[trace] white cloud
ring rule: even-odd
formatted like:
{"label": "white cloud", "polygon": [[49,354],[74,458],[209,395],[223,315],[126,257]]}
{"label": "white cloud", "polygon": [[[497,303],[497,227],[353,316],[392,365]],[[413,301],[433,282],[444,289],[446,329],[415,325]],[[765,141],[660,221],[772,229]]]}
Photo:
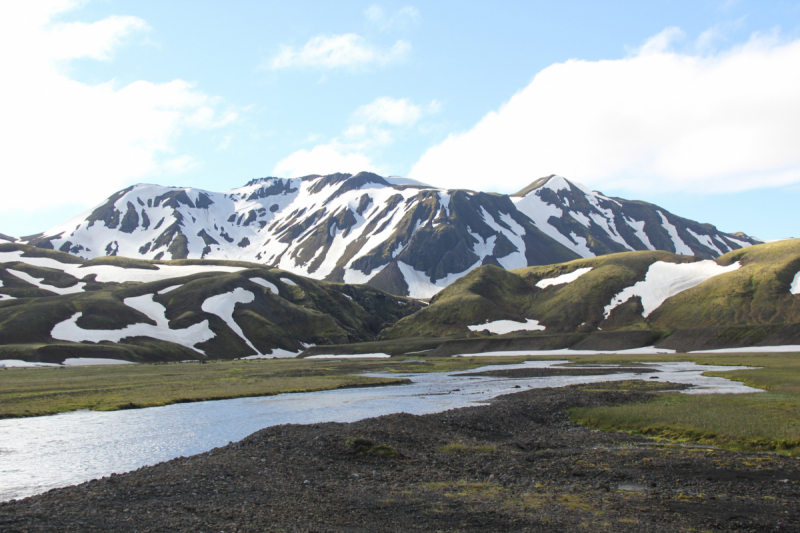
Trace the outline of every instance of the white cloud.
{"label": "white cloud", "polygon": [[383,65],[404,59],[410,51],[411,46],[407,41],[399,40],[390,48],[383,50],[371,45],[362,37],[356,34],[345,34],[329,36],[318,36],[311,38],[300,50],[283,44],[279,53],[269,61],[269,66],[274,69],[278,69],[294,67],[310,67],[328,69],[344,68],[351,69],[361,68],[373,65]]}
{"label": "white cloud", "polygon": [[342,131],[341,138],[334,138],[330,142],[317,145],[310,150],[301,149],[291,154],[279,162],[273,171],[274,175],[285,177],[295,177],[313,174],[327,174],[337,172],[346,172],[354,174],[360,171],[385,172],[385,169],[376,166],[368,154],[394,143],[393,132],[398,128],[407,128],[418,122],[424,114],[438,112],[440,105],[435,100],[424,108],[415,104],[408,99],[396,99],[389,97],[380,97],[369,103],[358,107],[351,117],[352,123]]}
{"label": "white cloud", "polygon": [[421,108],[413,103],[407,98],[400,99],[396,99],[389,97],[380,97],[370,103],[359,107],[354,114],[355,117],[366,122],[381,123],[386,123],[397,126],[407,126],[412,125],[418,121],[422,116],[423,112]]}
{"label": "white cloud", "polygon": [[800,74],[800,40],[782,42],[774,36],[755,35],[746,43],[712,55],[701,56],[669,51],[670,44],[682,33],[671,27],[644,44],[635,55],[619,60],[589,61],[572,60],[547,67],[497,111],[491,112],[469,131],[450,135],[444,142],[429,149],[411,170],[409,177],[441,186],[485,189],[501,175],[504,192],[518,190],[536,178],[555,173],[598,187],[625,188],[629,190],[687,190],[709,192],[728,192],[800,182]]}
{"label": "white cloud", "polygon": [[365,10],[365,16],[373,25],[382,30],[387,30],[395,28],[404,29],[419,21],[420,15],[419,10],[412,6],[404,6],[392,15],[388,16],[384,10],[379,5],[372,5]]}
{"label": "white cloud", "polygon": [[290,178],[295,177],[300,177],[313,174],[329,174],[339,172],[355,174],[362,171],[380,172],[380,169],[373,164],[369,157],[335,141],[328,144],[318,145],[310,150],[300,150],[293,153],[279,162],[273,171],[273,175]]}
{"label": "white cloud", "polygon": [[4,80],[0,87],[0,172],[4,177],[0,209],[39,209],[71,203],[91,206],[130,182],[154,175],[182,173],[198,164],[191,156],[176,153],[175,142],[183,130],[216,128],[237,119],[236,112],[219,112],[220,101],[194,89],[192,84],[178,79],[164,84],[141,80],[122,86],[113,80],[97,84],[80,83],[67,75],[69,59],[82,58],[108,60],[125,37],[147,29],[147,23],[136,17],[111,17],[92,23],[52,23],[53,16],[78,6],[77,2],[7,2],[0,7],[0,66]]}

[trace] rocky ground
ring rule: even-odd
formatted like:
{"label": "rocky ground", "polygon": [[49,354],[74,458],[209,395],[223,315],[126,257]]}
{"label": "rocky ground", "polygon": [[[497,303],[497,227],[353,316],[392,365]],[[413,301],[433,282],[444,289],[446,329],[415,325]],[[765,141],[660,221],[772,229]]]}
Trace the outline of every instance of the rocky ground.
{"label": "rocky ground", "polygon": [[315,532],[434,531],[466,532],[539,531],[800,531],[800,460],[776,455],[727,452],[714,449],[660,445],[646,438],[590,430],[571,424],[565,411],[570,407],[647,400],[648,385],[626,383],[532,390],[502,397],[491,404],[423,416],[396,414],[349,424],[290,425],[267,428],[239,442],[201,454],[0,505],[0,531],[201,531],[210,532],[257,531]]}

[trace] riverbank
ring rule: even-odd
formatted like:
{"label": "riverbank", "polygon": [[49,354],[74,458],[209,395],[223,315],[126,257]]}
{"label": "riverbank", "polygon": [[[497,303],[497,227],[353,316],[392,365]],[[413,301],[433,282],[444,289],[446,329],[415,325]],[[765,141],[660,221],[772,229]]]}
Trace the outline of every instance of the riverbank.
{"label": "riverbank", "polygon": [[0,505],[0,528],[4,531],[386,531],[573,531],[588,527],[610,531],[676,531],[680,530],[789,531],[800,528],[800,462],[792,457],[660,444],[643,436],[590,430],[569,421],[568,409],[638,403],[654,398],[654,390],[675,386],[640,382],[624,382],[530,390],[495,399],[491,404],[420,416],[396,414],[349,424],[288,425],[266,428],[239,442],[206,453]]}

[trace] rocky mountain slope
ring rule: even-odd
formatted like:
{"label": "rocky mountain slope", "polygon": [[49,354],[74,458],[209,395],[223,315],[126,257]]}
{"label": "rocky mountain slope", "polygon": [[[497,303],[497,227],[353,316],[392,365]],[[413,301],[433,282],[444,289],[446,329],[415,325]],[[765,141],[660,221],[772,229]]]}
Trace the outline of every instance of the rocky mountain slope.
{"label": "rocky mountain slope", "polygon": [[704,329],[705,334],[730,335],[720,330],[740,327],[739,335],[755,334],[750,326],[763,327],[748,342],[756,345],[771,335],[775,344],[786,344],[774,335],[787,327],[800,340],[800,238],[758,245],[726,253],[714,260],[703,260],[660,251],[630,252],[572,261],[564,264],[526,268],[508,271],[489,265],[474,270],[435,296],[429,306],[401,320],[381,333],[384,339],[427,336],[438,337],[468,335],[474,331],[492,335],[526,331],[534,335],[557,334],[578,334],[615,331],[659,331],[666,335],[672,332]]}
{"label": "rocky mountain slope", "polygon": [[58,363],[70,358],[104,358],[143,362],[250,357],[293,357],[312,344],[339,344],[374,340],[381,329],[422,307],[416,300],[389,295],[373,287],[317,281],[263,265],[241,262],[202,260],[151,261],[116,257],[103,257],[87,260],[61,252],[8,243],[0,245],[0,359]]}
{"label": "rocky mountain slope", "polygon": [[481,265],[493,265],[506,269],[549,264],[625,251],[660,250],[701,258],[712,258],[758,242],[746,235],[721,233],[713,226],[680,218],[652,204],[607,197],[558,176],[544,177],[512,196],[461,190],[444,190],[364,172],[356,174],[315,175],[296,179],[266,178],[254,180],[243,187],[220,193],[196,189],[138,185],[120,191],[99,206],[51,230],[19,240],[34,247],[59,250],[87,259],[113,255],[153,260],[218,259],[259,263],[314,279],[354,284],[365,283],[394,294],[426,299]]}

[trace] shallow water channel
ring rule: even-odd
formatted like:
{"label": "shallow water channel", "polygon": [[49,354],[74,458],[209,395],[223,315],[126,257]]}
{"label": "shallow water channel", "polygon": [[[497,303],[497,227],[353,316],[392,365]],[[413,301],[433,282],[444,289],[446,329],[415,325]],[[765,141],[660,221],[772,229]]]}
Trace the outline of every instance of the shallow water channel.
{"label": "shallow water channel", "polygon": [[514,365],[496,365],[449,373],[393,374],[371,374],[380,376],[407,377],[413,381],[409,385],[349,389],[180,404],[142,409],[107,412],[81,411],[42,417],[0,420],[0,501],[38,494],[53,488],[76,484],[113,473],[121,473],[181,456],[197,454],[241,439],[262,428],[290,423],[350,422],[391,413],[427,414],[481,403],[500,395],[535,388],[635,379],[660,381],[694,385],[687,393],[745,393],[759,391],[725,379],[701,376],[703,372],[747,368],[702,366],[691,363],[653,363],[635,371],[610,365],[569,366],[570,373],[579,368],[591,373],[604,369],[616,369],[614,373],[602,375],[556,375],[518,378],[484,374],[520,369],[532,371],[562,365],[567,361],[530,361]]}

